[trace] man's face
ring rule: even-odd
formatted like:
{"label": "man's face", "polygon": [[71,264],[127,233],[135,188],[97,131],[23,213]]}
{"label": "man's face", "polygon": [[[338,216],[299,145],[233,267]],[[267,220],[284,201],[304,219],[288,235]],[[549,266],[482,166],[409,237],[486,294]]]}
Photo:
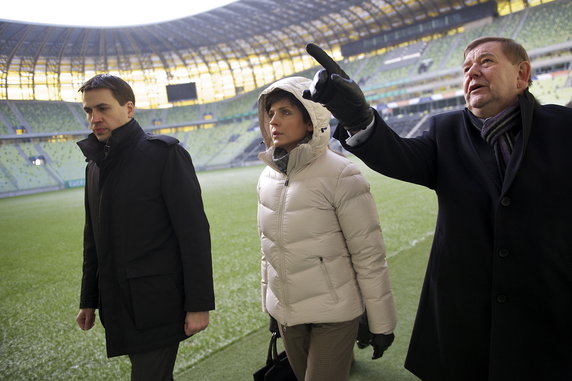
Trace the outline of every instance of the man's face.
{"label": "man's face", "polygon": [[84,92],[83,97],[83,107],[89,123],[89,127],[100,142],[105,142],[110,138],[112,131],[130,121],[134,114],[134,106],[133,102],[129,101],[124,105],[120,105],[118,101],[114,98],[111,89],[100,88],[102,89],[94,89]]}
{"label": "man's face", "polygon": [[530,72],[530,64],[524,61],[514,65],[502,51],[500,41],[485,42],[467,53],[463,66],[464,78],[464,95],[468,109],[477,117],[486,118],[494,116],[507,107],[516,102],[517,96],[526,89],[528,82],[528,76]]}

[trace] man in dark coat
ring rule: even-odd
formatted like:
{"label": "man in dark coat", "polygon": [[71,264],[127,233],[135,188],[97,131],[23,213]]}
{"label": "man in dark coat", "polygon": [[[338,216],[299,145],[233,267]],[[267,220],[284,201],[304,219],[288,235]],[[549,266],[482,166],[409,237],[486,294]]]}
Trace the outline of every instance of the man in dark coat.
{"label": "man in dark coat", "polygon": [[306,48],[326,69],[319,71],[305,97],[324,104],[340,122],[335,135],[345,148],[354,153],[373,169],[385,175],[431,188],[437,193],[439,209],[434,239],[405,367],[423,380],[572,381],[572,161],[572,110],[558,105],[540,106],[528,90],[531,76],[530,60],[523,47],[513,40],[493,37],[475,40],[466,47],[463,68],[466,109],[441,114],[430,118],[428,131],[418,138],[400,138],[367,103],[361,90],[328,55],[312,43]]}
{"label": "man in dark coat", "polygon": [[214,301],[209,224],[204,212],[200,188],[190,156],[174,137],[146,134],[134,119],[135,99],[131,87],[120,78],[109,75],[97,75],[85,83],[80,89],[83,94],[83,105],[92,134],[78,143],[87,159],[85,198],[86,221],[84,232],[84,255],[80,307],[80,311],[76,319],[81,329],[91,329],[95,320],[95,310],[99,309],[100,319],[105,329],[108,357],[129,354],[132,366],[132,380],[171,380],[179,342],[208,327],[209,311],[214,309]]}

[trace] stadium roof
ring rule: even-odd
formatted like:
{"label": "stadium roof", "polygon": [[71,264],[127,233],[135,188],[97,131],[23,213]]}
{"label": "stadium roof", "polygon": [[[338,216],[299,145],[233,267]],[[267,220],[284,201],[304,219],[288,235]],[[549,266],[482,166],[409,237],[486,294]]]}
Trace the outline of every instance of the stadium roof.
{"label": "stadium roof", "polygon": [[[0,20],[0,83],[3,87],[10,72],[32,76],[38,72],[62,74],[63,73],[148,71],[159,67],[166,72],[167,81],[176,82],[177,70],[207,66],[207,75],[222,70],[220,66],[237,67],[236,61],[241,61],[240,69],[248,68],[253,70],[262,57],[273,62],[294,59],[304,54],[304,46],[311,41],[321,44],[324,48],[329,49],[405,26],[476,4],[490,2],[486,0],[241,0],[200,14],[162,23],[128,27],[75,27],[20,23]],[[235,87],[241,87],[236,79]]]}
{"label": "stadium roof", "polygon": [[159,4],[156,0],[139,0],[136,7],[132,2],[119,2],[115,0],[98,0],[97,5],[91,8],[77,6],[77,0],[27,0],[25,4],[17,1],[6,1],[2,8],[2,19],[8,21],[65,26],[94,27],[119,27],[149,24],[169,21],[205,12],[236,1],[232,0],[185,1],[175,0],[161,0]]}
{"label": "stadium roof", "polygon": [[241,0],[234,3],[203,13],[168,22],[130,27],[72,27],[0,21],[0,54],[10,57],[33,55],[42,55],[52,57],[70,56],[74,57],[121,54],[159,53],[182,49],[208,48],[223,43],[249,39],[261,35],[273,40],[272,35],[281,30],[293,39],[307,34],[315,36],[316,40],[329,41],[331,32],[337,32],[333,42],[342,42],[367,35],[416,22],[431,16],[474,4],[480,1],[434,0],[400,0],[396,1],[374,0]]}

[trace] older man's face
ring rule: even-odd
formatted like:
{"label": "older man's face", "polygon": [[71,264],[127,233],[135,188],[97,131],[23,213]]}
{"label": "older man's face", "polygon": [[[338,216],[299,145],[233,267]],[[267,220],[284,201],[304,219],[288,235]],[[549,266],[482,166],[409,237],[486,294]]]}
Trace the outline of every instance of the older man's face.
{"label": "older man's face", "polygon": [[526,89],[530,70],[529,62],[512,63],[502,51],[500,42],[495,41],[483,43],[467,53],[463,66],[464,76],[464,95],[468,109],[479,118],[487,118],[496,115],[502,110],[516,102],[518,95]]}

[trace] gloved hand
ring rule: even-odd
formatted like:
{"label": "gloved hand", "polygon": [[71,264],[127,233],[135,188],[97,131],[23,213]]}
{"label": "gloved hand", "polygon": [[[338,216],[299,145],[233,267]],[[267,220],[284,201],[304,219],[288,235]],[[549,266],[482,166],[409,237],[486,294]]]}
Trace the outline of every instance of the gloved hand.
{"label": "gloved hand", "polygon": [[359,87],[341,68],[331,57],[315,44],[310,43],[306,47],[307,52],[325,68],[317,72],[311,85],[309,90],[306,90],[302,93],[304,98],[324,105],[338,120],[342,126],[352,132],[356,132],[365,128],[373,121],[373,111],[367,102],[363,93]]}
{"label": "gloved hand", "polygon": [[358,348],[363,349],[370,345],[372,346],[374,350],[372,358],[374,360],[380,358],[387,349],[392,343],[395,337],[393,333],[385,335],[386,334],[373,334],[369,331],[369,327],[367,315],[367,311],[365,311],[360,318],[358,327],[358,331],[356,339]]}
{"label": "gloved hand", "polygon": [[270,315],[269,316],[270,319],[269,324],[269,330],[271,333],[275,333],[277,338],[279,338],[281,337],[279,328],[277,320]]}
{"label": "gloved hand", "polygon": [[371,344],[374,350],[372,358],[374,360],[382,357],[383,353],[390,347],[393,342],[395,337],[393,333],[387,335],[381,334],[373,334],[372,341],[371,339]]}

